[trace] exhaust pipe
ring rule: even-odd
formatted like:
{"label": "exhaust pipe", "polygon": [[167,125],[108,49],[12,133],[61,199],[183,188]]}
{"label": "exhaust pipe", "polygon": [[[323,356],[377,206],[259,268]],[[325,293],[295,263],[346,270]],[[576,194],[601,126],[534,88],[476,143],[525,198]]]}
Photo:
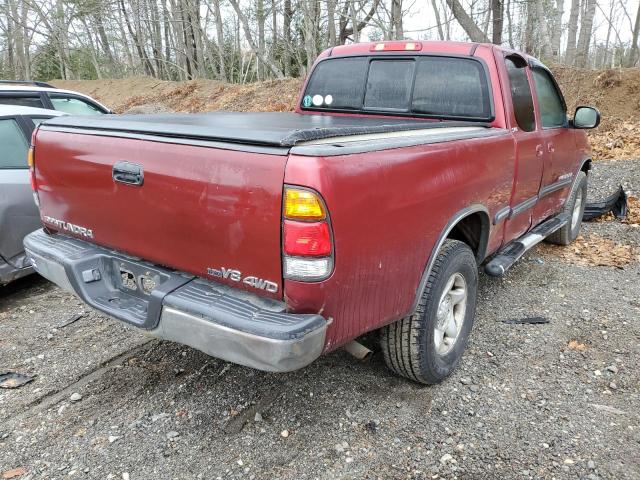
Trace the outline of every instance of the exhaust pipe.
{"label": "exhaust pipe", "polygon": [[358,342],[354,340],[352,340],[343,347],[347,352],[359,360],[364,361],[369,359],[373,353],[370,349]]}

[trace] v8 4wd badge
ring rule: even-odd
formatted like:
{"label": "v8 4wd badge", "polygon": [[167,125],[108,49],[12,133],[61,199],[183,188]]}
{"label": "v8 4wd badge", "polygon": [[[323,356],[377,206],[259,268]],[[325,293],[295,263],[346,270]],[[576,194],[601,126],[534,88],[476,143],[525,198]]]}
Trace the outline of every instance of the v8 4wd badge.
{"label": "v8 4wd badge", "polygon": [[255,276],[245,276],[244,278],[239,270],[231,269],[223,267],[219,269],[208,267],[207,270],[207,274],[215,277],[243,283],[252,287],[272,293],[276,293],[278,290],[278,284],[274,282],[262,279]]}

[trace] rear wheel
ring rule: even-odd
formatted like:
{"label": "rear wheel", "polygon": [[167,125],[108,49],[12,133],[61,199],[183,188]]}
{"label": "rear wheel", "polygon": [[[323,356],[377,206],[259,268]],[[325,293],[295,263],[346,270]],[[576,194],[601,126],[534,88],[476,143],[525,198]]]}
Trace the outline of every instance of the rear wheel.
{"label": "rear wheel", "polygon": [[386,364],[394,372],[415,381],[427,384],[438,383],[451,374],[457,365],[465,348],[474,319],[478,278],[477,266],[473,252],[465,243],[455,240],[446,240],[438,253],[415,313],[381,329],[381,346]]}
{"label": "rear wheel", "polygon": [[563,213],[569,214],[570,218],[568,222],[563,227],[547,237],[546,241],[560,245],[569,245],[578,237],[586,204],[587,190],[587,177],[585,173],[580,171],[575,181],[572,189],[563,209]]}

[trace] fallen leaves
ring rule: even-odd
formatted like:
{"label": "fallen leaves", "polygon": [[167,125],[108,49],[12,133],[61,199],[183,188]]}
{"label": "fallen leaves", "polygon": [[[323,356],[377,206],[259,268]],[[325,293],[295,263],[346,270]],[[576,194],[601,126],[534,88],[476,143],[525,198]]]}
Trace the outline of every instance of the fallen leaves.
{"label": "fallen leaves", "polygon": [[617,122],[605,127],[588,132],[590,142],[594,152],[594,158],[599,160],[604,159],[634,159],[640,157],[640,122],[637,120],[622,122]]}
{"label": "fallen leaves", "polygon": [[2,475],[2,478],[6,480],[10,479],[17,478],[25,474],[26,474],[27,471],[25,467],[18,467],[13,469],[5,471]]}
{"label": "fallen leaves", "polygon": [[595,234],[592,234],[586,237],[579,236],[573,244],[567,247],[562,247],[550,245],[541,245],[543,251],[558,257],[569,263],[578,265],[589,266],[608,266],[621,268],[631,263],[631,262],[640,260],[640,254],[630,245],[620,244]]}
{"label": "fallen leaves", "polygon": [[9,389],[13,389],[18,388],[34,380],[35,376],[31,376],[9,371],[0,372],[0,388]]}
{"label": "fallen leaves", "polygon": [[628,224],[640,225],[640,201],[637,197],[629,196],[627,199],[627,207],[628,209],[626,218],[622,222]]}
{"label": "fallen leaves", "polygon": [[568,348],[572,350],[579,351],[583,352],[586,348],[586,345],[581,343],[576,340],[571,340],[568,344]]}

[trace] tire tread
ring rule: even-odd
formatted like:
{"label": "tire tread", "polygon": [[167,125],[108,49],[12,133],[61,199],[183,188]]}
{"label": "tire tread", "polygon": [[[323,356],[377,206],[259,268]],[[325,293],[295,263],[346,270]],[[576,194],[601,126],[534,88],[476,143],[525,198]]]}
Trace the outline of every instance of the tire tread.
{"label": "tire tread", "polygon": [[439,276],[442,269],[449,263],[451,256],[459,254],[461,250],[465,250],[472,254],[470,248],[464,243],[460,241],[447,239],[438,252],[425,286],[414,313],[382,328],[380,340],[383,357],[388,368],[397,374],[420,383],[431,384],[436,383],[440,380],[424,370],[422,360],[429,346],[423,340],[426,336],[426,323],[423,319],[434,283]]}

